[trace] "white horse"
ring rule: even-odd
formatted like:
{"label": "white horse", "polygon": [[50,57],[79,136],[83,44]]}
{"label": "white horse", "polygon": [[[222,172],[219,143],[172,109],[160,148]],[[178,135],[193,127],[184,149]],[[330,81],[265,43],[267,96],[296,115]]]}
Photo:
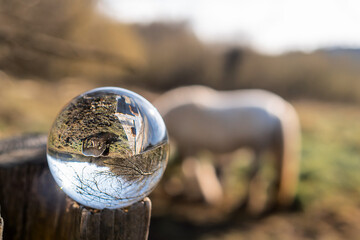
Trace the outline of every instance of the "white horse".
{"label": "white horse", "polygon": [[[280,206],[285,207],[292,203],[294,198],[298,179],[298,169],[300,154],[300,128],[297,113],[289,103],[275,94],[262,90],[250,90],[216,91],[210,88],[202,86],[190,86],[188,87],[181,87],[167,92],[158,98],[154,103],[164,119],[171,139],[174,139],[180,152],[188,156],[193,155],[199,150],[206,149],[216,153],[230,152],[242,147],[248,147],[254,150],[254,158],[253,167],[250,174],[250,178],[254,177],[258,172],[261,160],[260,155],[266,151],[272,151],[276,159],[276,181],[275,202]],[[200,188],[206,187],[216,189],[217,185],[211,179],[206,185],[207,179],[203,179]],[[183,164],[191,165],[189,169],[195,166],[188,163]],[[205,168],[211,173],[207,165]],[[209,198],[211,203],[211,195]]]}

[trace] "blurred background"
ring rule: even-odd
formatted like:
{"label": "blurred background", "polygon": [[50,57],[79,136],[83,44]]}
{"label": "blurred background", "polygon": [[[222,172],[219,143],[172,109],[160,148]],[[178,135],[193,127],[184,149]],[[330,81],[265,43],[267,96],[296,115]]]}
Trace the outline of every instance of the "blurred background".
{"label": "blurred background", "polygon": [[[47,133],[56,115],[65,104],[78,94],[96,87],[105,86],[116,86],[130,89],[153,101],[164,92],[179,86],[199,84],[222,90],[260,88],[274,92],[292,103],[298,112],[302,128],[302,154],[300,179],[296,200],[290,209],[277,211],[254,218],[236,211],[236,216],[227,208],[205,206],[201,203],[175,201],[158,190],[152,197],[154,207],[149,239],[357,239],[360,234],[360,122],[360,80],[360,33],[357,25],[360,21],[360,2],[353,0],[286,1],[246,0],[204,1],[120,0],[0,0],[0,138],[34,132]],[[241,173],[246,167],[249,157],[247,151],[234,153],[245,161],[228,173],[229,177],[227,188],[232,203],[240,201],[241,189]],[[171,165],[167,174],[177,174],[178,166]],[[208,153],[201,153],[201,157],[206,158]]]}

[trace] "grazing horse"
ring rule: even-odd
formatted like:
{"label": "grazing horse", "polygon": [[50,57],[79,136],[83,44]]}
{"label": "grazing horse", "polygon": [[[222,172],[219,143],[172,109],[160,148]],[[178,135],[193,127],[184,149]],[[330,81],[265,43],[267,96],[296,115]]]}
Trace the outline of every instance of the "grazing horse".
{"label": "grazing horse", "polygon": [[[248,147],[254,151],[254,159],[249,178],[253,178],[257,173],[262,162],[261,154],[268,150],[274,154],[276,166],[275,192],[273,197],[276,204],[281,207],[285,207],[292,203],[295,195],[298,177],[298,169],[300,153],[300,128],[297,113],[291,105],[280,97],[270,92],[262,90],[247,90],[217,91],[204,86],[187,86],[168,91],[158,98],[154,103],[164,119],[171,139],[175,140],[180,153],[192,157],[197,151],[208,150],[214,153],[220,153],[231,152],[242,147]],[[199,183],[201,188],[205,188],[207,180],[206,179]],[[207,187],[216,188],[214,181],[210,181]],[[209,170],[208,165],[204,168]]]}

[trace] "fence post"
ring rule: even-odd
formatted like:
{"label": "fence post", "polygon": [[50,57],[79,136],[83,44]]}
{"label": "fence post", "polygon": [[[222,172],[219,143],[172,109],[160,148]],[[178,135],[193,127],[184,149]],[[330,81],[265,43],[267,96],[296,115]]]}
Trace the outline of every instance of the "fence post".
{"label": "fence post", "polygon": [[[46,137],[37,144],[30,144],[31,147],[16,142],[23,142],[21,138],[11,139],[12,143],[0,141],[0,196],[1,216],[4,221],[0,223],[0,240],[2,229],[4,239],[9,240],[14,239],[39,240],[43,239],[54,240],[98,240],[102,239],[113,240],[132,239],[147,240],[151,211],[151,200],[147,198],[127,208],[111,210],[107,209],[101,210],[90,209],[79,205],[68,197],[59,188],[53,179],[47,165],[45,152]],[[11,146],[20,146],[19,149],[4,149],[4,145]]]}

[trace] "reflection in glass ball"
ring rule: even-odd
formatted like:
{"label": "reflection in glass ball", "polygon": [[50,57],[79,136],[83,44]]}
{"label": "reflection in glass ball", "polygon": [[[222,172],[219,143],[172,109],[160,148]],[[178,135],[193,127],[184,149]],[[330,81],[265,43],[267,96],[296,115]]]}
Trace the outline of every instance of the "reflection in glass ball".
{"label": "reflection in glass ball", "polygon": [[50,131],[48,142],[47,157],[50,170],[58,185],[74,200],[86,206],[99,209],[108,208],[119,208],[128,206],[144,198],[154,189],[165,171],[168,158],[169,148],[166,127],[158,111],[145,99],[136,93],[120,88],[107,87],[95,89],[85,93],[73,99],[58,115]]}

